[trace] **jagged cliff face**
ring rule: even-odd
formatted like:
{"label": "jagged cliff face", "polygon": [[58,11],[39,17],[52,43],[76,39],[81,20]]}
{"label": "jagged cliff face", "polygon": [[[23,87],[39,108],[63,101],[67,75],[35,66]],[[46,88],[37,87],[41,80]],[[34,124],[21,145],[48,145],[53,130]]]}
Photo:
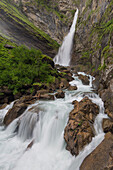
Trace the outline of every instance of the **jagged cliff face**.
{"label": "jagged cliff face", "polygon": [[93,71],[98,69],[100,65],[100,70],[104,68],[109,64],[113,64],[112,58],[113,48],[113,18],[112,20],[113,14],[113,1],[106,0],[100,1],[102,0],[95,1],[97,0],[89,0],[85,1],[82,1],[78,6],[80,13],[79,15],[77,28],[75,38],[75,42],[73,56],[73,61],[75,61],[78,63],[87,64]]}
{"label": "jagged cliff face", "polygon": [[39,28],[49,35],[50,37],[60,43],[62,42],[63,38],[68,32],[70,26],[72,22],[74,11],[75,13],[76,8],[75,3],[71,0],[50,0],[51,1],[43,0],[13,0],[13,1],[21,10],[35,26]]}
{"label": "jagged cliff face", "polygon": [[97,73],[95,75],[97,79],[96,80],[95,86],[97,86],[99,90],[98,91],[102,99],[105,103],[105,111],[113,120],[113,87],[113,35],[113,1],[111,0],[88,0],[86,1],[81,1],[83,2],[78,1],[79,15],[77,28],[75,36],[75,41],[73,51],[72,60],[72,64],[75,64],[78,68],[78,70],[84,71],[89,71],[93,73]]}

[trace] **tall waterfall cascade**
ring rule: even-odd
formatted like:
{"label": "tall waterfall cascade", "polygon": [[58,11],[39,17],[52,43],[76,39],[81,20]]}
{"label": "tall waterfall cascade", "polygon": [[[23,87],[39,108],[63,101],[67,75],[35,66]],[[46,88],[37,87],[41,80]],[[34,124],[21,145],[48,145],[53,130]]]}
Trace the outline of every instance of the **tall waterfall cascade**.
{"label": "tall waterfall cascade", "polygon": [[73,45],[73,40],[75,31],[75,27],[77,22],[78,14],[78,9],[77,9],[74,17],[72,25],[69,32],[66,37],[65,37],[61,46],[59,49],[58,53],[55,57],[54,60],[55,64],[57,64],[65,66],[69,66],[71,59],[71,53]]}

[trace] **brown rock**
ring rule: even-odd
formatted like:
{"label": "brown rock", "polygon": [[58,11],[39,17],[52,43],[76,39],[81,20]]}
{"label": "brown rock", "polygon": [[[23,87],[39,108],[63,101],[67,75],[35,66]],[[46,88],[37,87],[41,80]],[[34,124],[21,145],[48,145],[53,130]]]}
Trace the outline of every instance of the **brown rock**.
{"label": "brown rock", "polygon": [[12,121],[18,117],[26,110],[27,106],[27,105],[23,103],[19,104],[21,103],[17,104],[14,104],[13,108],[8,111],[4,119],[4,123],[6,126],[10,124]]}
{"label": "brown rock", "polygon": [[37,100],[31,96],[25,96],[23,97],[22,97],[14,103],[13,107],[8,111],[4,119],[4,122],[3,122],[6,126],[10,124],[12,121],[18,117],[23,114],[23,113],[26,109],[28,105],[33,103]]}
{"label": "brown rock", "polygon": [[89,85],[89,81],[88,76],[85,76],[80,74],[79,76],[78,74],[79,79],[81,80],[84,85]]}
{"label": "brown rock", "polygon": [[70,91],[77,90],[77,86],[72,86],[70,85],[68,89]]}
{"label": "brown rock", "polygon": [[101,143],[91,154],[86,157],[82,164],[80,168],[80,170],[112,170],[113,168],[113,136],[110,132],[106,134],[105,137],[105,138]]}
{"label": "brown rock", "polygon": [[42,89],[44,90],[39,90],[37,91],[37,95],[41,94],[39,95],[41,95],[49,93],[49,90],[46,90]]}
{"label": "brown rock", "polygon": [[59,84],[60,88],[61,89],[65,89],[69,87],[69,84],[67,80],[63,78],[61,80],[60,86]]}
{"label": "brown rock", "polygon": [[54,100],[54,98],[55,100],[54,95],[44,94],[42,95],[40,95],[39,99],[46,100]]}
{"label": "brown rock", "polygon": [[33,146],[34,142],[34,140],[33,140],[28,144],[27,149],[27,150],[31,148]]}
{"label": "brown rock", "polygon": [[95,134],[95,132],[93,126],[94,121],[96,116],[99,112],[99,109],[97,105],[93,103],[92,102],[92,101],[87,98],[89,97],[85,97],[84,99],[80,101],[81,102],[75,101],[73,102],[74,106],[74,109],[70,112],[69,116],[69,120],[64,132],[64,138],[67,144],[66,148],[70,151],[72,155],[78,155],[80,151],[84,148],[84,146],[90,142],[91,142],[92,138]]}
{"label": "brown rock", "polygon": [[65,75],[64,74],[64,78],[69,82],[73,80],[74,80],[74,79],[70,73],[69,73]]}
{"label": "brown rock", "polygon": [[55,78],[55,82],[54,85],[57,90],[59,88],[60,80],[57,78]]}
{"label": "brown rock", "polygon": [[105,133],[109,132],[113,133],[113,121],[107,118],[104,118],[103,121],[102,126]]}
{"label": "brown rock", "polygon": [[65,93],[61,90],[58,90],[56,94],[55,93],[56,98],[64,98],[65,97]]}

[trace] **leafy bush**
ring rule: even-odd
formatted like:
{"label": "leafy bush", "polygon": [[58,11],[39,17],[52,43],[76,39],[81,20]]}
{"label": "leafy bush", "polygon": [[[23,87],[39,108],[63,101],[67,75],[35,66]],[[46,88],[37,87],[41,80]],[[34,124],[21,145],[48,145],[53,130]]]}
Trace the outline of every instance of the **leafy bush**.
{"label": "leafy bush", "polygon": [[52,70],[50,64],[47,63],[47,61],[43,61],[42,63],[43,55],[41,52],[41,51],[34,49],[30,49],[30,50],[26,47],[24,46],[16,47],[11,50],[4,48],[3,44],[0,44],[0,86],[8,86],[10,90],[11,89],[12,89],[14,94],[26,86],[31,86],[34,84],[32,83],[40,82],[44,82],[49,83],[53,81],[54,81],[54,76],[52,76],[53,72],[55,72],[55,70]]}

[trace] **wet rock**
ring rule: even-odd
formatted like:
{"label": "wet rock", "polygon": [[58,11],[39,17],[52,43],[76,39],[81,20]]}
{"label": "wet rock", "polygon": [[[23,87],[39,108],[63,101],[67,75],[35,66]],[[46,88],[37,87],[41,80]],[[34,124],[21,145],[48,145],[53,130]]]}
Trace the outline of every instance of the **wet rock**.
{"label": "wet rock", "polygon": [[63,78],[62,77],[61,82],[59,86],[60,89],[67,89],[69,86],[69,84],[67,80]]}
{"label": "wet rock", "polygon": [[25,96],[23,97],[22,97],[15,102],[13,106],[7,113],[4,119],[4,122],[3,123],[7,126],[15,119],[17,118],[24,113],[24,112],[28,106],[29,104],[33,104],[36,100],[34,97],[30,96]]}
{"label": "wet rock", "polygon": [[26,110],[27,106],[27,105],[23,103],[18,103],[20,104],[14,104],[13,108],[8,111],[4,119],[4,124],[7,126],[15,119],[21,115],[22,115],[25,110]]}
{"label": "wet rock", "polygon": [[113,121],[107,118],[104,118],[103,121],[102,125],[103,129],[103,130],[105,133],[109,132],[113,133]]}
{"label": "wet rock", "polygon": [[28,144],[27,149],[27,150],[31,148],[33,146],[34,142],[34,140],[33,140]]}
{"label": "wet rock", "polygon": [[64,138],[67,144],[66,149],[70,151],[72,155],[78,155],[80,151],[84,148],[84,146],[91,142],[92,138],[95,134],[95,132],[93,126],[94,121],[96,116],[99,112],[99,109],[97,105],[93,103],[92,102],[92,101],[88,99],[88,97],[83,98],[80,102],[76,101],[73,102],[74,106],[74,109],[70,112],[69,117],[69,119],[66,127],[64,133]]}
{"label": "wet rock", "polygon": [[39,99],[46,100],[54,100],[55,99],[54,96],[55,95],[43,94],[39,96]]}
{"label": "wet rock", "polygon": [[55,95],[56,98],[64,98],[65,97],[65,93],[61,90],[58,90],[56,94]]}
{"label": "wet rock", "polygon": [[77,86],[72,86],[70,85],[68,89],[70,91],[77,90]]}
{"label": "wet rock", "polygon": [[81,80],[84,85],[89,85],[89,80],[88,76],[85,76],[80,74],[79,76],[78,74],[78,78]]}
{"label": "wet rock", "polygon": [[80,170],[112,170],[113,168],[113,136],[110,132],[105,135],[105,139],[101,142],[102,143],[98,145],[94,151],[85,158],[80,168]]}

